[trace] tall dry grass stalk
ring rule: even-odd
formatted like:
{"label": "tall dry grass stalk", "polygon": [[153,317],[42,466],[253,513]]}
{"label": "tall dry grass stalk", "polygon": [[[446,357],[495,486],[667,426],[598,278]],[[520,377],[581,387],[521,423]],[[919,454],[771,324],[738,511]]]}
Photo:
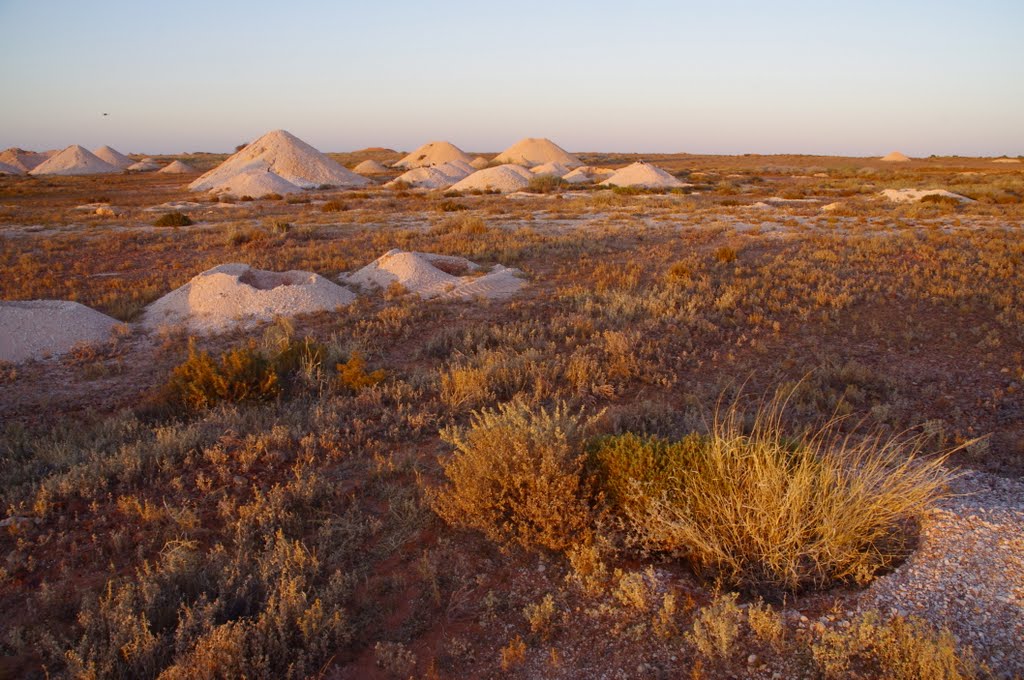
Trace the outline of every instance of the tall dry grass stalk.
{"label": "tall dry grass stalk", "polygon": [[[843,581],[866,582],[904,556],[917,523],[932,503],[942,495],[951,475],[944,465],[950,452],[925,458],[921,437],[884,436],[879,432],[842,434],[835,419],[816,431],[788,439],[781,422],[786,399],[778,397],[760,410],[749,428],[736,404],[717,414],[710,435],[676,467],[669,489],[641,504],[625,504],[625,509],[640,508],[627,519],[643,546],[684,556],[702,573],[719,577],[736,586],[761,591],[793,591]],[[633,484],[633,494],[646,495],[643,483]]]}

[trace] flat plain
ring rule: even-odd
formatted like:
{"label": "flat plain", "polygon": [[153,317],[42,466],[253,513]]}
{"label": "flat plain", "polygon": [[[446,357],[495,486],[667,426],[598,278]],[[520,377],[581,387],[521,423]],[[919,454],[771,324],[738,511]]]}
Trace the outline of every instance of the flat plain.
{"label": "flat plain", "polygon": [[[936,157],[895,164],[873,159],[799,156],[702,156],[680,154],[643,157],[684,181],[685,188],[646,191],[540,182],[508,195],[383,188],[397,170],[355,190],[309,190],[285,196],[218,198],[185,190],[190,177],[147,172],[75,177],[0,177],[0,300],[74,300],[124,322],[108,342],[79,346],[59,358],[0,365],[0,494],[8,518],[0,535],[0,614],[4,618],[0,674],[12,677],[655,677],[1020,677],[1024,672],[1024,507],[1024,170],[987,159]],[[501,528],[454,514],[452,457],[495,417],[541,429],[556,413],[588,432],[566,442],[583,457],[582,486],[602,478],[600,443],[632,433],[665,442],[715,434],[716,414],[733,413],[739,431],[780,392],[777,428],[796,440],[824,424],[858,442],[863,432],[910,441],[922,462],[944,454],[945,495],[907,527],[902,554],[869,574],[781,583],[706,567],[631,528],[608,489],[580,491],[586,517],[555,541],[537,512],[527,534],[507,506]],[[398,286],[367,292],[339,309],[190,338],[185,327],[142,328],[144,307],[212,267],[232,261],[271,271],[303,270],[335,281],[395,248],[517,268],[526,284],[508,299],[423,299]],[[247,392],[182,388],[203,355],[226,373],[233,362],[274,362],[274,385],[250,381]],[[898,202],[881,195],[887,189],[941,189],[963,197]],[[376,149],[330,156],[349,168],[370,158],[389,165],[402,154]],[[633,154],[579,153],[586,165],[618,168],[639,159]],[[225,155],[158,157],[208,171]],[[155,226],[168,213],[182,213],[191,225]]]}

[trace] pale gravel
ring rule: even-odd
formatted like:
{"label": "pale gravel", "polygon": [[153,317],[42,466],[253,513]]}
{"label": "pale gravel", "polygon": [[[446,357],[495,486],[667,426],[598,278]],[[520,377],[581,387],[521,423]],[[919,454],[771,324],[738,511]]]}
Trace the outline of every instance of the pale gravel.
{"label": "pale gravel", "polygon": [[962,645],[971,645],[980,659],[989,664],[999,678],[1024,677],[1024,481],[1005,478],[970,470],[952,483],[951,491],[956,495],[941,501],[924,519],[920,546],[907,561],[892,573],[878,579],[858,599],[861,608],[921,617],[935,625],[948,627]]}

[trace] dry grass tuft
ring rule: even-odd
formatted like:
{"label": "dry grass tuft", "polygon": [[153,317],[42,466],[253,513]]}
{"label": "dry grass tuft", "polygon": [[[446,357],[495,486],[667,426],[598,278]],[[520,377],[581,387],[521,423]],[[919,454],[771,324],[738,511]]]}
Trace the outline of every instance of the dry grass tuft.
{"label": "dry grass tuft", "polygon": [[750,429],[745,428],[743,415],[735,405],[717,416],[710,435],[669,442],[626,435],[603,440],[592,454],[616,510],[623,515],[630,538],[645,549],[672,553],[690,562],[701,573],[753,591],[793,591],[845,581],[864,583],[905,555],[911,529],[949,481],[945,455],[922,460],[920,439],[884,438],[877,433],[858,438],[840,435],[834,420],[815,432],[789,439],[780,424],[784,402],[778,397],[759,413]]}

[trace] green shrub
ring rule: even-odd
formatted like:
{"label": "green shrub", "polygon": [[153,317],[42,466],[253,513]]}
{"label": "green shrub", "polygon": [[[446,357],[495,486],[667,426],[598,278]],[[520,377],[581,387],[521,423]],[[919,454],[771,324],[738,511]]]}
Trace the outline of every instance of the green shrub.
{"label": "green shrub", "polygon": [[858,439],[840,435],[834,421],[818,431],[792,439],[785,436],[780,423],[781,403],[778,399],[760,412],[749,432],[736,406],[717,418],[709,436],[692,436],[675,443],[626,435],[599,441],[590,455],[613,509],[625,519],[630,540],[646,549],[670,553],[686,559],[700,573],[748,590],[773,592],[825,586],[838,581],[866,582],[905,554],[908,531],[939,494],[949,477],[942,466],[945,456],[923,460],[918,457],[922,440],[885,439],[874,433]]}
{"label": "green shrub", "polygon": [[520,402],[511,402],[496,409],[474,412],[469,427],[444,429],[442,439],[455,447],[454,453],[442,463],[449,484],[431,495],[432,506],[439,516],[451,525],[479,530],[488,538],[502,545],[517,544],[527,548],[565,549],[584,541],[590,533],[591,518],[583,476],[582,436],[591,423],[560,405],[550,412],[543,409],[532,411]]}
{"label": "green shrub", "polygon": [[170,213],[165,213],[154,221],[154,226],[161,227],[172,227],[189,226],[194,224],[193,220],[186,215],[180,212],[172,212]]}

